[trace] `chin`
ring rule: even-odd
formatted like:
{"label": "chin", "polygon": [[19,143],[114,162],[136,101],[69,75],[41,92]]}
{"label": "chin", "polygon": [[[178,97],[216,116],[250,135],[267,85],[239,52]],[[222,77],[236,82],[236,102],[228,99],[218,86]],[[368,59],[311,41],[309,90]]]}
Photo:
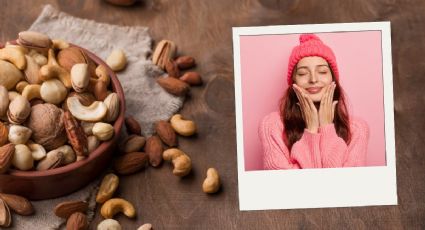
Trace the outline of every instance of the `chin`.
{"label": "chin", "polygon": [[310,99],[311,98],[313,102],[321,102],[322,96],[323,95],[310,95]]}

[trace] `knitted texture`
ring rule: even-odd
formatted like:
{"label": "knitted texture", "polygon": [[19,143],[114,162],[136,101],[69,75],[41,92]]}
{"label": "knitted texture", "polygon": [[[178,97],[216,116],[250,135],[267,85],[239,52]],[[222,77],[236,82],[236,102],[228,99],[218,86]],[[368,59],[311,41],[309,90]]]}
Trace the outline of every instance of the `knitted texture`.
{"label": "knitted texture", "polygon": [[324,58],[328,63],[333,72],[336,79],[339,79],[339,72],[337,66],[336,58],[331,48],[326,45],[321,41],[319,37],[313,34],[303,34],[299,36],[300,45],[294,47],[288,61],[288,70],[287,79],[288,85],[292,85],[292,75],[295,67],[300,60],[305,57],[314,56],[318,56]]}
{"label": "knitted texture", "polygon": [[318,133],[313,134],[305,130],[301,138],[293,144],[291,152],[284,142],[283,137],[284,129],[282,121],[278,112],[274,112],[264,117],[259,127],[259,135],[263,148],[263,159],[264,169],[288,169],[311,168],[328,168],[351,167],[357,167],[366,166],[367,147],[369,136],[369,128],[366,122],[357,118],[352,118],[350,122],[352,137],[351,141],[348,146],[344,140],[337,135],[334,124],[330,124],[320,127]]}

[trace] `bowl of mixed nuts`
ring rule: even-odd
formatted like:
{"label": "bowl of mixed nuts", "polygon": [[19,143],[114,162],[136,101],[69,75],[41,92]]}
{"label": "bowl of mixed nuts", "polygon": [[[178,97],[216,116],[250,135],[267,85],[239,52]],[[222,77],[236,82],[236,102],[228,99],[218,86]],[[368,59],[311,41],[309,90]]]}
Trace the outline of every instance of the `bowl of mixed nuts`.
{"label": "bowl of mixed nuts", "polygon": [[77,190],[97,177],[109,163],[122,126],[124,122],[125,102],[123,90],[114,72],[107,64],[94,54],[85,49],[62,40],[53,40],[43,34],[30,31],[19,32],[18,39],[0,46],[0,192],[21,195],[29,199],[35,200],[59,197]]}

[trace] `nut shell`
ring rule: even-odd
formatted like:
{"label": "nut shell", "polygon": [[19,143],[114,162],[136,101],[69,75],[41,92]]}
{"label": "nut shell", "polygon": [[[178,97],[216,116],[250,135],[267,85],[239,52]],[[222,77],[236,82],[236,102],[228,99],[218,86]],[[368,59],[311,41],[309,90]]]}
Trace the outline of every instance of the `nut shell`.
{"label": "nut shell", "polygon": [[32,138],[36,143],[40,144],[48,151],[55,149],[65,144],[67,140],[65,129],[62,117],[63,117],[63,111],[59,108],[52,104],[46,103],[44,104],[37,104],[31,108],[31,113],[26,124],[26,126],[32,130],[33,132]]}
{"label": "nut shell", "polygon": [[20,95],[17,95],[15,99],[11,101],[9,105],[9,109],[7,113],[8,119],[12,124],[20,124],[24,122],[30,114],[31,110],[30,104],[28,100],[24,97]]}

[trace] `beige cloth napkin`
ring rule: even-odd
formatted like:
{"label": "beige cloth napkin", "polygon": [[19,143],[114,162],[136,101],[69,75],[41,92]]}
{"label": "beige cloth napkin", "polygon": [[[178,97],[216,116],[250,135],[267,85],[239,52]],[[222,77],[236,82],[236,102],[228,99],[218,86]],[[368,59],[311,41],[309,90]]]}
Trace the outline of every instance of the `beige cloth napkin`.
{"label": "beige cloth napkin", "polygon": [[[146,27],[130,27],[111,25],[74,17],[54,9],[51,5],[46,5],[41,13],[29,30],[45,33],[53,39],[63,39],[88,49],[104,60],[115,49],[122,49],[126,53],[128,61],[127,69],[117,74],[125,93],[127,115],[132,115],[141,123],[143,136],[150,136],[153,132],[153,123],[158,120],[168,119],[182,107],[184,98],[171,95],[164,91],[156,82],[156,78],[164,73],[153,64],[149,57],[152,51],[152,40]],[[36,212],[35,216],[25,217],[14,215],[12,229],[63,229],[66,221],[55,216],[52,210],[59,202],[73,200],[84,200],[89,201],[90,210],[88,214],[89,219],[93,218],[95,204],[94,200],[100,178],[80,190],[70,195],[56,199],[33,202]]]}

